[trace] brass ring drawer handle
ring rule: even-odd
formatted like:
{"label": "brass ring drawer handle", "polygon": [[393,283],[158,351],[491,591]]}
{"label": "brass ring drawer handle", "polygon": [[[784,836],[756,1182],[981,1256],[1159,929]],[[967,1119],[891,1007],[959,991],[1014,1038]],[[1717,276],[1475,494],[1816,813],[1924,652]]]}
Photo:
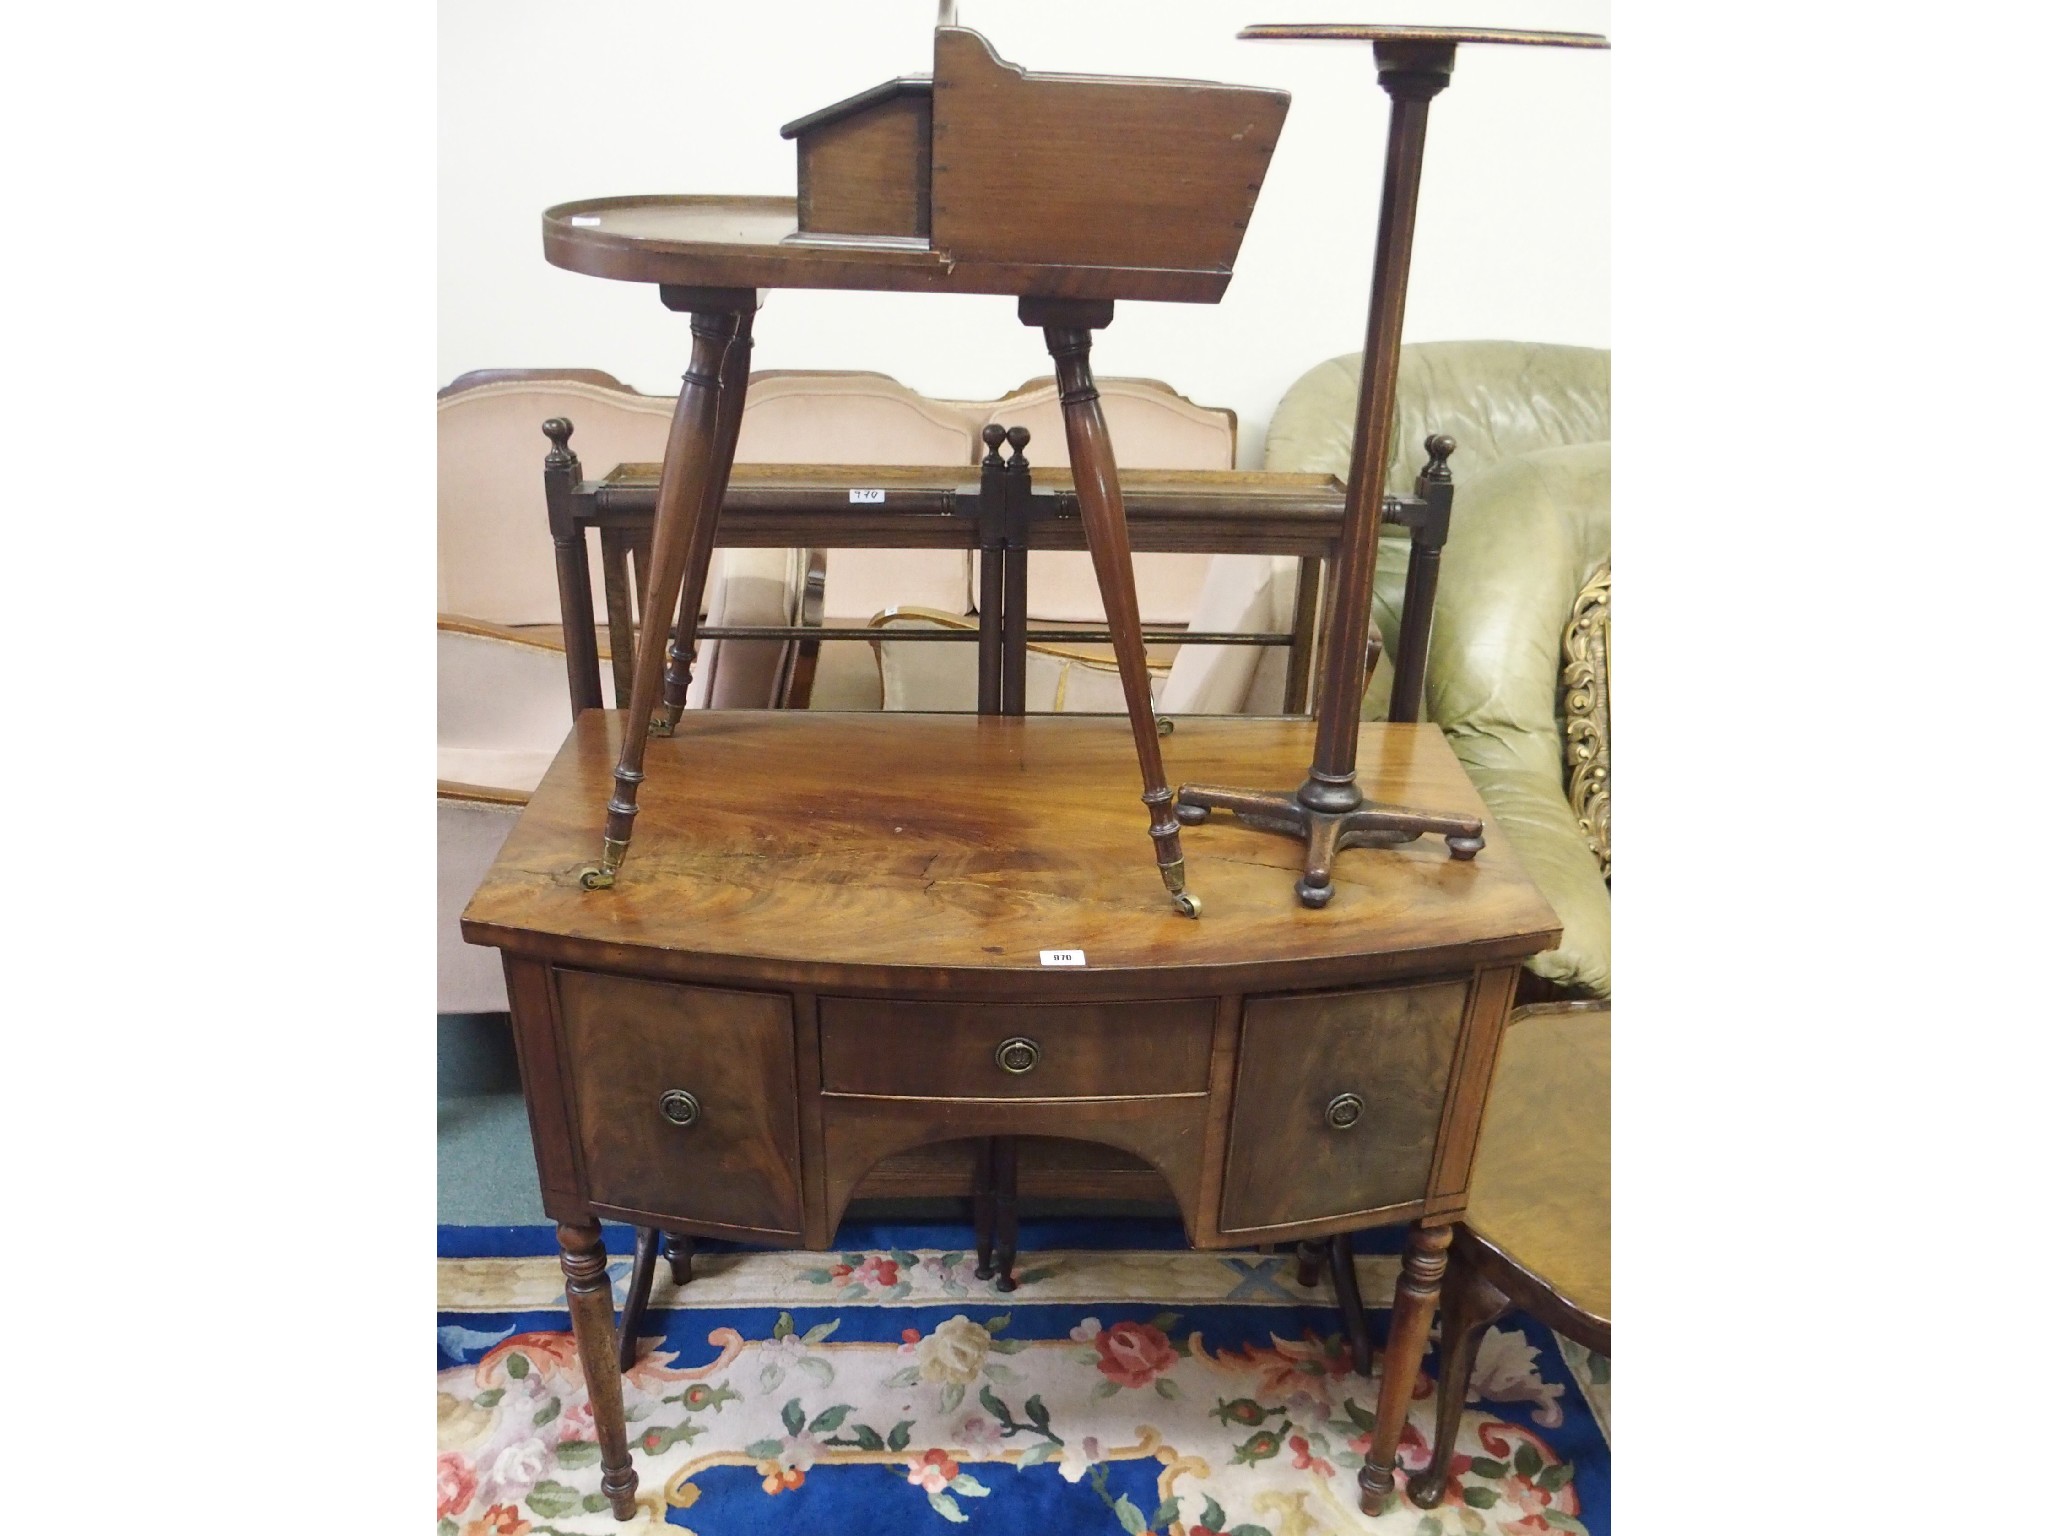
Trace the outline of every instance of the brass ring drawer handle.
{"label": "brass ring drawer handle", "polygon": [[997,1063],[1005,1072],[1015,1075],[1022,1075],[1032,1070],[1038,1064],[1040,1049],[1034,1041],[1023,1037],[1015,1037],[1005,1041],[997,1047],[996,1056]]}
{"label": "brass ring drawer handle", "polygon": [[1363,1104],[1358,1095],[1347,1092],[1339,1095],[1332,1099],[1326,1109],[1325,1122],[1330,1129],[1340,1131],[1351,1129],[1359,1123],[1363,1114]]}
{"label": "brass ring drawer handle", "polygon": [[700,1102],[690,1092],[680,1089],[670,1089],[661,1095],[660,1104],[661,1113],[670,1123],[679,1127],[687,1127],[697,1122],[701,1114]]}

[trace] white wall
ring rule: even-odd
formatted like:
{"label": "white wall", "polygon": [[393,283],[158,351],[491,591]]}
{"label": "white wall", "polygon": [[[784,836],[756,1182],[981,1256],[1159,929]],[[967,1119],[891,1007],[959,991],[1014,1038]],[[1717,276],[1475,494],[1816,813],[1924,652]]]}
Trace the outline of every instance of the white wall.
{"label": "white wall", "polygon": [[[595,366],[647,392],[673,393],[688,353],[687,319],[663,311],[651,289],[556,270],[541,257],[540,210],[569,199],[634,192],[795,194],[795,153],[780,124],[894,75],[930,72],[934,1],[683,3],[679,0],[582,0],[570,7],[523,0],[442,0],[439,47],[439,379],[488,366]],[[1237,42],[1242,24],[1304,17],[1607,31],[1607,5],[1566,0],[1405,0],[1396,8],[1251,0],[961,0],[958,15],[1014,63],[1049,71],[1182,76],[1288,88],[1294,100],[1229,290],[1220,306],[1126,303],[1096,346],[1097,373],[1160,377],[1197,401],[1239,411],[1241,463],[1258,464],[1267,418],[1287,386],[1316,361],[1361,347],[1387,112],[1367,44]],[[1466,47],[1432,111],[1406,331],[1407,340],[1497,337],[1608,345],[1609,54],[1583,51]],[[1036,337],[1017,322],[1012,298],[776,291],[757,323],[756,368],[873,368],[942,398],[989,398],[1050,369]]]}

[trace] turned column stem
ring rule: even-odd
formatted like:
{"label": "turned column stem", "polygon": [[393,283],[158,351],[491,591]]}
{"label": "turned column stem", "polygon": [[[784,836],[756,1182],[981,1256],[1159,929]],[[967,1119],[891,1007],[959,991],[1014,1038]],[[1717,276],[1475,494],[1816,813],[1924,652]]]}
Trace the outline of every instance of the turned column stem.
{"label": "turned column stem", "polygon": [[1453,45],[1376,44],[1380,83],[1393,100],[1368,317],[1341,538],[1331,583],[1331,626],[1320,694],[1320,712],[1313,765],[1298,793],[1302,805],[1325,812],[1345,812],[1363,803],[1356,782],[1356,754],[1384,485],[1390,456],[1395,389],[1430,99],[1449,83]]}

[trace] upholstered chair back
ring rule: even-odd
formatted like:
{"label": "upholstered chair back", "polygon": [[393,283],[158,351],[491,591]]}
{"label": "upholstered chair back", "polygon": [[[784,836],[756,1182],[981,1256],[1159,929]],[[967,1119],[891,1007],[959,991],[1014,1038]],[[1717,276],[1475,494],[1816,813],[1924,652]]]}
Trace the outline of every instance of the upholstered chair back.
{"label": "upholstered chair back", "polygon": [[[1454,341],[1409,344],[1401,349],[1396,391],[1396,417],[1387,490],[1407,494],[1427,457],[1422,443],[1431,433],[1448,432],[1458,443],[1449,466],[1461,486],[1493,466],[1543,448],[1609,440],[1610,354],[1605,349],[1510,341]],[[1267,470],[1348,475],[1362,356],[1356,353],[1318,363],[1289,388],[1274,413],[1267,433],[1264,466]],[[1389,647],[1365,694],[1364,719],[1385,719],[1395,667],[1409,548],[1405,530],[1386,528],[1374,574],[1373,615]],[[1459,537],[1459,513],[1454,503],[1451,542]]]}
{"label": "upholstered chair back", "polygon": [[[1458,341],[1414,343],[1401,349],[1396,389],[1396,420],[1386,489],[1405,494],[1427,458],[1422,443],[1430,433],[1448,432],[1459,444],[1450,465],[1458,478],[1536,449],[1610,439],[1610,353],[1604,349],[1509,341]],[[1317,364],[1291,386],[1274,412],[1266,438],[1265,462],[1267,469],[1348,475],[1362,355],[1354,353]]]}
{"label": "upholstered chair back", "polygon": [[[444,390],[437,402],[438,611],[511,626],[560,623],[560,605],[542,474],[549,446],[540,425],[553,416],[574,422],[573,446],[590,476],[603,475],[618,463],[661,459],[674,400],[637,394],[599,373],[555,377],[467,375]],[[601,566],[593,537],[590,552],[594,609],[604,614]]]}
{"label": "upholstered chair back", "polygon": [[[1236,419],[1234,411],[1196,405],[1157,380],[1113,378],[1098,380],[1104,414],[1119,469],[1182,469],[1227,470],[1235,467]],[[1033,620],[1102,623],[1105,617],[1090,558],[1085,552],[1033,553],[1029,566],[1028,614]],[[1186,624],[1192,618],[1212,556],[1153,552],[1133,557],[1140,612],[1147,623]],[[1026,455],[1035,467],[1069,468],[1063,420],[1054,381],[1035,379],[983,411],[981,420],[1028,428],[1032,436]]]}

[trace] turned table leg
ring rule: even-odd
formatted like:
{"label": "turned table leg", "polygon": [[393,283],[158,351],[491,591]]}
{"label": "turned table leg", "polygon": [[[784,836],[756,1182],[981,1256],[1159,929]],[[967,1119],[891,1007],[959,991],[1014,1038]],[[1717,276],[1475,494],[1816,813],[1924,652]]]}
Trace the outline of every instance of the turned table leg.
{"label": "turned table leg", "polygon": [[1485,1329],[1508,1311],[1511,1301],[1479,1272],[1454,1238],[1444,1285],[1437,1383],[1438,1402],[1431,1459],[1426,1471],[1408,1482],[1408,1498],[1421,1508],[1435,1508],[1445,1495],[1448,1472],[1476,1357],[1476,1346]]}
{"label": "turned table leg", "polygon": [[630,841],[649,728],[665,677],[665,650],[689,555],[697,546],[700,521],[715,524],[715,447],[721,372],[742,316],[754,308],[755,295],[750,290],[685,291],[675,300],[692,306],[693,353],[679,395],[665,454],[654,523],[650,575],[642,615],[631,697],[627,707],[600,862],[580,872],[585,888],[608,888],[624,858]]}
{"label": "turned table leg", "polygon": [[1447,1227],[1424,1227],[1418,1224],[1410,1228],[1395,1299],[1377,1403],[1374,1434],[1359,1476],[1362,1508],[1367,1515],[1379,1515],[1393,1489],[1396,1457],[1444,1271],[1451,1230]]}
{"label": "turned table leg", "polygon": [[674,633],[664,677],[661,708],[654,715],[651,729],[655,735],[670,736],[684,707],[696,658],[696,630],[714,550],[717,525],[728,487],[750,378],[753,312],[741,313],[721,371],[708,516],[699,516],[686,561]]}
{"label": "turned table leg", "polygon": [[1109,323],[1111,305],[1028,299],[1019,302],[1024,323],[1041,325],[1055,366],[1070,459],[1084,530],[1105,610],[1136,747],[1159,871],[1177,909],[1191,918],[1200,916],[1201,901],[1186,889],[1185,869],[1171,787],[1167,782],[1153,709],[1126,521],[1114,454],[1090,367],[1091,330]]}
{"label": "turned table leg", "polygon": [[629,1453],[606,1255],[597,1223],[585,1225],[558,1224],[557,1233],[573,1330],[595,1420],[602,1470],[601,1488],[618,1520],[626,1520],[634,1516],[637,1479]]}

